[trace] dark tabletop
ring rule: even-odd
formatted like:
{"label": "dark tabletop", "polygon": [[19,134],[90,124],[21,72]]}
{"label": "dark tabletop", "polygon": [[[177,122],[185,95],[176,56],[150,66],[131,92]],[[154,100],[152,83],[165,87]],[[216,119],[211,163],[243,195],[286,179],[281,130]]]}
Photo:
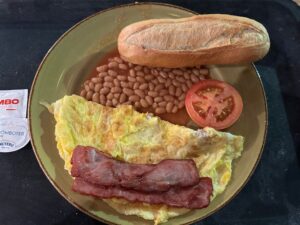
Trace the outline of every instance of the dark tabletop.
{"label": "dark tabletop", "polygon": [[[300,170],[299,166],[300,154],[300,28],[300,8],[293,2],[289,0],[282,1],[252,0],[241,1],[235,0],[178,0],[164,2],[176,4],[201,13],[225,13],[249,17],[257,20],[265,25],[270,35],[271,41],[271,50],[267,57],[256,64],[261,75],[267,96],[269,116],[269,125],[266,145],[260,162],[253,176],[241,192],[225,207],[213,215],[197,224],[202,225],[300,225]],[[13,89],[30,88],[36,70],[43,57],[54,42],[69,28],[84,18],[96,12],[117,5],[135,2],[122,0],[107,1],[75,0],[0,0],[0,89]],[[0,155],[0,225],[54,225],[73,224],[88,225],[101,223],[80,212],[59,195],[49,182],[40,168],[34,155],[30,144],[18,152]]]}

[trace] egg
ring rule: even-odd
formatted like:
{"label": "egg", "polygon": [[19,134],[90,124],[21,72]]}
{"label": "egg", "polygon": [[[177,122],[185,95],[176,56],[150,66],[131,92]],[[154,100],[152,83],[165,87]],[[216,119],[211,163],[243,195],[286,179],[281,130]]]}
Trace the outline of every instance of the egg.
{"label": "egg", "polygon": [[[157,163],[164,159],[183,159],[190,158],[195,161],[201,177],[210,177],[213,182],[213,191],[212,200],[224,191],[231,178],[232,170],[232,161],[240,156],[243,149],[244,138],[224,132],[220,132],[208,127],[201,129],[195,130],[182,126],[172,124],[150,114],[137,112],[129,105],[122,105],[115,108],[106,107],[96,103],[88,101],[81,97],[76,95],[65,96],[52,104],[49,109],[54,115],[56,121],[55,130],[55,136],[59,153],[65,164],[65,169],[70,172],[72,151],[78,145],[89,146],[94,147],[118,159],[133,163]],[[106,203],[119,212],[126,215],[136,215],[148,220],[154,220],[156,224],[166,222],[169,218],[183,214],[189,211],[189,209],[169,207],[165,205],[153,205],[142,203],[135,203],[129,202],[124,199],[104,199]]]}

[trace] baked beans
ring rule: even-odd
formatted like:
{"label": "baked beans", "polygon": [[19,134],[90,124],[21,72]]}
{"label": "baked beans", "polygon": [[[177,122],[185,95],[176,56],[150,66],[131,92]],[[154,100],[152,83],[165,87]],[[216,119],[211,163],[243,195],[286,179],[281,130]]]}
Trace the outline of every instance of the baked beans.
{"label": "baked beans", "polygon": [[144,66],[131,64],[118,57],[108,58],[107,63],[96,68],[98,75],[85,81],[81,88],[80,95],[90,101],[96,102],[106,106],[115,107],[121,104],[130,104],[137,108],[147,108],[151,107],[156,114],[169,113],[175,113],[180,109],[184,107],[184,101],[186,93],[193,84],[207,78],[209,74],[209,70],[203,66],[199,66],[191,68],[174,69],[166,68],[152,68]]}

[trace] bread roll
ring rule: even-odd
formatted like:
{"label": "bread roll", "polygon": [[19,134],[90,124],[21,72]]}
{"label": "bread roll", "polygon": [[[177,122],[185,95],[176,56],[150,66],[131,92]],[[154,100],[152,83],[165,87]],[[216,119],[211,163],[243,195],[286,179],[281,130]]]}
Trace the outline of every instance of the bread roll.
{"label": "bread roll", "polygon": [[254,20],[242,17],[218,14],[208,14],[179,19],[155,19],[138,22],[125,27],[120,33],[118,39],[118,49],[121,56],[126,60],[132,63],[137,64],[156,67],[166,67],[170,68],[189,67],[207,64],[235,64],[246,63],[256,61],[264,57],[268,52],[270,45],[270,41],[267,31],[263,25]]}

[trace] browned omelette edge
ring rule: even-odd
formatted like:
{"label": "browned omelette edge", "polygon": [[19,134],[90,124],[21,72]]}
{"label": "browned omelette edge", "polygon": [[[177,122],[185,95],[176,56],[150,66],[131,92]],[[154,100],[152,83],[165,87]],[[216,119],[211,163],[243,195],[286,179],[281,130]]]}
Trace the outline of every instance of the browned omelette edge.
{"label": "browned omelette edge", "polygon": [[[60,194],[63,197],[71,204],[82,212],[99,221],[103,222],[107,224],[118,225],[110,222],[96,216],[85,209],[70,199],[66,193],[56,184],[55,180],[51,179],[42,162],[38,155],[34,141],[32,137],[31,114],[31,102],[35,87],[36,80],[37,80],[41,69],[44,63],[50,54],[53,49],[55,49],[59,43],[64,37],[78,26],[84,22],[102,13],[118,8],[126,7],[130,7],[136,5],[158,5],[171,7],[186,11],[194,14],[198,14],[197,12],[178,6],[170,4],[164,3],[149,2],[147,3],[133,3],[121,5],[113,7],[97,12],[86,18],[82,20],[73,26],[62,35],[52,46],[48,51],[44,57],[38,68],[33,81],[30,92],[29,99],[29,103],[27,109],[28,115],[28,119],[30,135],[30,139],[33,150],[39,164],[39,165],[49,181]],[[259,155],[256,162],[249,175],[239,189],[226,201],[214,210],[201,218],[192,221],[185,224],[191,224],[201,220],[211,215],[222,208],[226,205],[233,199],[237,196],[237,195],[247,183],[255,170],[259,162],[265,145],[267,133],[268,123],[268,115],[267,102],[265,93],[261,78],[253,62],[252,65],[257,75],[257,79],[259,80],[260,85],[264,98],[266,116],[265,127],[265,131],[264,135],[263,142]]]}

